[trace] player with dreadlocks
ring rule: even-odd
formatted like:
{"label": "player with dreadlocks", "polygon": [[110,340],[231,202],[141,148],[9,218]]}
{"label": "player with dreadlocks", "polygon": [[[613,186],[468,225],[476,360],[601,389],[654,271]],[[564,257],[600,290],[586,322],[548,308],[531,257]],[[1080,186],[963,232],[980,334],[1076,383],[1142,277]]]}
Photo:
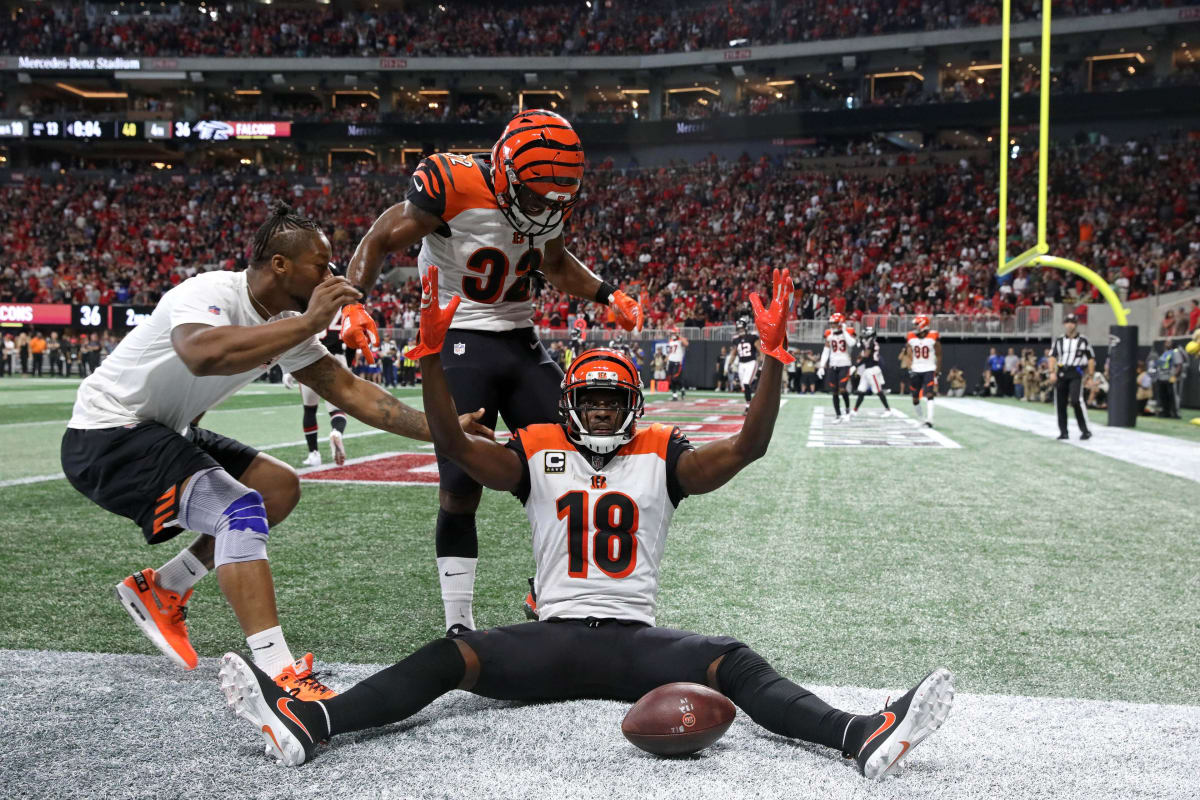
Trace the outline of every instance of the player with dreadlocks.
{"label": "player with dreadlocks", "polygon": [[[117,598],[144,634],[180,668],[194,669],[199,659],[189,640],[185,621],[194,585],[209,571],[215,571],[221,589],[238,619],[255,663],[285,691],[298,698],[321,699],[332,695],[312,671],[312,653],[295,660],[281,631],[266,551],[270,530],[288,516],[301,497],[297,475],[289,465],[235,440],[197,426],[201,415],[278,364],[323,398],[370,426],[424,441],[431,439],[425,417],[370,382],[356,378],[330,355],[318,339],[342,306],[361,297],[345,278],[334,276],[329,241],[316,223],[280,203],[254,237],[250,267],[242,272],[212,271],[188,279],[164,295],[149,319],[131,332],[93,374],[81,383],[60,451],[63,470],[71,485],[101,507],[138,523],[148,544],[162,544],[187,529],[200,535],[159,569],[140,569],[116,585]],[[466,420],[469,429],[487,430]]]}
{"label": "player with dreadlocks", "polygon": [[[636,301],[595,274],[565,247],[564,227],[582,192],[585,159],[582,143],[569,122],[557,113],[531,108],[510,120],[489,154],[433,154],[422,160],[413,174],[404,201],[384,211],[359,244],[349,264],[348,278],[366,297],[375,283],[387,256],[419,245],[418,266],[423,278],[435,264],[439,268],[442,297],[457,296],[462,304],[446,339],[446,377],[457,406],[486,409],[482,422],[492,427],[501,416],[510,430],[557,420],[562,371],[538,339],[531,314],[537,275],[568,295],[609,306],[622,329],[641,327],[642,310]],[[474,628],[473,601],[478,545],[475,514],[481,497],[481,484],[439,450],[439,507],[435,531],[435,548],[447,630],[451,634]],[[361,303],[344,309],[343,340],[369,358],[369,345],[378,338],[374,322]],[[420,345],[407,356],[419,359],[427,350]]]}

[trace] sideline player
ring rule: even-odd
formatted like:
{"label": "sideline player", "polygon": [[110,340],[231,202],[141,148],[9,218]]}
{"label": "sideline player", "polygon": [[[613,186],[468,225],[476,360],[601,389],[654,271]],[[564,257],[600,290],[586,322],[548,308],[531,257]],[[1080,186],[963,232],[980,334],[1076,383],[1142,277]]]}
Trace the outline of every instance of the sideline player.
{"label": "sideline player", "polygon": [[683,381],[682,373],[686,350],[689,344],[689,340],[681,336],[676,329],[670,329],[666,348],[667,354],[667,376],[672,394],[672,400],[678,400],[682,397],[686,397],[686,388]]}
{"label": "sideline player", "polygon": [[736,335],[733,341],[734,351],[738,360],[738,375],[747,405],[746,413],[752,398],[754,386],[760,366],[756,345],[759,338],[749,332],[750,319],[744,316],[738,319],[736,323]]}
{"label": "sideline player", "polygon": [[[851,326],[846,325],[843,313],[836,312],[830,316],[830,328],[825,330],[823,336],[824,344],[817,372],[818,379],[824,379],[828,364],[835,416],[834,424],[838,424],[848,420],[851,412],[849,389],[849,380],[852,368],[851,355],[856,344],[855,332]],[[847,415],[842,416],[840,400],[844,400]]]}
{"label": "sideline player", "polygon": [[873,392],[880,400],[887,416],[900,415],[892,413],[886,397],[887,391],[880,363],[880,349],[874,327],[865,327],[862,336],[859,340],[857,356],[859,375],[855,404],[851,417],[855,416],[867,392]]}
{"label": "sideline player", "polygon": [[[302,403],[302,427],[308,450],[306,458],[301,462],[303,466],[321,466],[322,460],[318,443],[319,428],[317,419],[320,397],[310,387],[298,383],[289,374],[285,374],[284,383],[290,389],[299,384]],[[346,413],[326,401],[326,408],[330,418],[331,430],[329,436],[329,442],[332,458],[337,467],[344,464],[346,455],[343,437],[347,426],[347,418]],[[340,338],[341,322],[342,315],[340,309],[331,322],[321,341],[334,360],[345,366],[344,346]]]}
{"label": "sideline player", "polygon": [[[537,274],[542,274],[556,288],[574,297],[609,305],[623,329],[641,328],[642,310],[633,299],[598,277],[566,249],[562,230],[579,196],[585,167],[582,144],[566,119],[550,111],[528,110],[511,120],[489,155],[435,154],[424,159],[413,174],[405,201],[384,211],[355,250],[347,272],[352,284],[367,297],[388,254],[404,251],[421,241],[418,263],[422,276],[435,264],[441,269],[441,293],[462,297],[462,308],[450,332],[446,372],[454,402],[465,408],[485,408],[482,423],[494,428],[498,413],[510,430],[556,419],[559,385],[564,374],[539,340],[533,325],[531,300]],[[439,451],[439,507],[436,528],[436,555],[447,629],[451,633],[475,627],[472,609],[478,547],[475,515],[481,495],[481,485]],[[365,349],[375,337],[374,324],[361,303],[344,309],[343,340],[352,348]]]}
{"label": "sideline player", "polygon": [[525,506],[533,531],[540,620],[438,640],[327,702],[294,702],[234,652],[224,656],[219,681],[230,705],[264,738],[268,752],[292,767],[312,758],[317,742],[337,734],[379,726],[407,718],[443,694],[456,688],[495,699],[546,702],[586,697],[630,701],[663,684],[682,680],[706,684],[725,694],[759,724],[774,733],[835,748],[855,759],[866,778],[878,779],[947,718],[953,696],[953,677],[944,667],[932,671],[917,686],[876,714],[857,715],[833,708],[807,690],[781,677],[761,656],[736,639],[655,627],[658,575],[668,527],[676,507],[686,496],[714,491],[767,451],[781,400],[781,365],[792,358],[786,351],[786,323],[793,288],[787,271],[775,271],[772,303],[765,310],[757,294],[750,296],[766,362],[760,390],[739,434],[695,449],[676,427],[636,425],[644,404],[640,377],[627,357],[605,348],[586,351],[570,366],[561,394],[562,424],[536,424],[520,430],[506,446],[460,433],[438,352],[458,298],[442,310],[435,296],[422,317],[424,396],[433,437],[451,456],[491,489],[513,492]]}
{"label": "sideline player", "polygon": [[425,416],[369,383],[355,378],[328,354],[317,338],[344,304],[360,297],[345,278],[332,276],[330,244],[318,225],[280,203],[255,235],[250,269],[243,272],[212,271],[190,278],[164,295],[147,322],[133,330],[80,386],[61,449],[62,467],[71,485],[101,507],[137,522],[149,544],[161,544],[187,529],[201,535],[158,570],[142,569],[116,585],[118,599],[145,635],[178,666],[192,670],[198,662],[184,623],[193,586],[211,570],[242,628],[255,662],[282,687],[307,698],[330,693],[313,675],[311,652],[298,662],[291,653],[280,626],[266,550],[270,529],[284,520],[300,500],[300,485],[294,469],[273,457],[194,424],[200,416],[278,364],[330,402],[369,425],[400,435],[430,441]]}
{"label": "sideline player", "polygon": [[940,370],[941,358],[941,345],[938,332],[930,329],[930,319],[924,315],[918,315],[915,319],[916,330],[907,333],[905,349],[911,356],[910,379],[910,388],[913,404],[919,413],[919,405],[921,397],[925,397],[925,427],[933,428],[934,404],[937,391],[937,378]]}

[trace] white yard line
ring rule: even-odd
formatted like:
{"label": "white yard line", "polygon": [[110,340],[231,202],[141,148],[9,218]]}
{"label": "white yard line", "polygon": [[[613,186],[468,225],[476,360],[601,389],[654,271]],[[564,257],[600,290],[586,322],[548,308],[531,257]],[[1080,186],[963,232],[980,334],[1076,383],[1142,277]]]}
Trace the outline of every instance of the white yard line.
{"label": "white yard line", "polygon": [[[1091,424],[1093,437],[1086,441],[1079,440],[1073,414],[1069,418],[1069,431],[1072,438],[1062,443],[1100,454],[1142,467],[1200,482],[1200,446],[1193,442],[1173,437],[1131,429]],[[1056,415],[975,398],[939,398],[937,406],[1001,425],[1053,439],[1059,435]]]}

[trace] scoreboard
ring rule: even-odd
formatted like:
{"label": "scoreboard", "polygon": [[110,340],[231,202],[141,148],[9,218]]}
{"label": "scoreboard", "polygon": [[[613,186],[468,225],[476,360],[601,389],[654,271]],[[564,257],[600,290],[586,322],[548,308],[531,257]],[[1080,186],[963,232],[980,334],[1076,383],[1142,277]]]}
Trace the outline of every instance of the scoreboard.
{"label": "scoreboard", "polygon": [[144,322],[156,307],[152,305],[57,304],[0,303],[0,327],[49,326],[71,327],[84,331],[112,330],[126,333]]}
{"label": "scoreboard", "polygon": [[0,119],[0,139],[146,140],[169,140],[220,141],[277,138],[291,138],[293,124],[289,121],[234,121],[212,120],[187,121],[177,120],[103,120],[95,119],[49,120]]}

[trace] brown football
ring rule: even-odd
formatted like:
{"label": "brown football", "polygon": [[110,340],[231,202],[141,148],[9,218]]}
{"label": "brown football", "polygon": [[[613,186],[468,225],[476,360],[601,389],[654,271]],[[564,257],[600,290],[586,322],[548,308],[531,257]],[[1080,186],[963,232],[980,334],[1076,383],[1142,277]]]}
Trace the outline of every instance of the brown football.
{"label": "brown football", "polygon": [[650,753],[662,756],[676,756],[692,754],[716,742],[726,731],[734,719],[736,712],[734,704],[718,691],[697,683],[678,682],[661,686],[645,694],[627,713],[622,722],[622,732],[632,744]]}

